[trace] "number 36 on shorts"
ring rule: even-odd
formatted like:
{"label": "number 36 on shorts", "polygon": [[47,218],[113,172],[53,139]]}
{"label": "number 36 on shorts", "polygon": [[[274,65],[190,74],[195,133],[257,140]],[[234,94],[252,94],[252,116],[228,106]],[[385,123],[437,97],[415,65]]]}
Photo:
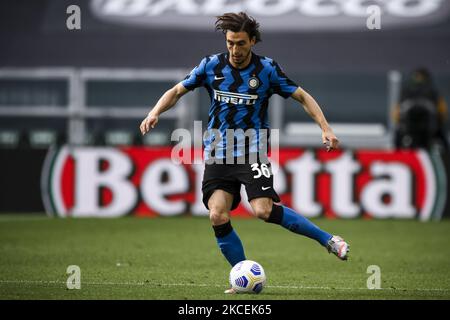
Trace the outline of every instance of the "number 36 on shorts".
{"label": "number 36 on shorts", "polygon": [[270,178],[271,174],[271,171],[267,164],[261,163],[263,164],[255,163],[251,165],[251,167],[252,171],[256,171],[256,173],[253,177],[254,179],[258,179],[259,178],[263,175],[268,178]]}

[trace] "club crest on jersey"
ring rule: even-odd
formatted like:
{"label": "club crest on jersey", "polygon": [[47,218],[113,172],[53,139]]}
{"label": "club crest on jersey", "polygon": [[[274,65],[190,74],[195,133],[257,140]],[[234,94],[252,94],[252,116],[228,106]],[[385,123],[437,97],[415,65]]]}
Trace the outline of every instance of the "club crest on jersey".
{"label": "club crest on jersey", "polygon": [[260,84],[259,79],[255,77],[251,77],[250,79],[249,77],[248,84],[249,88],[254,89],[256,89]]}
{"label": "club crest on jersey", "polygon": [[250,94],[245,94],[229,92],[214,90],[214,99],[220,102],[228,103],[237,105],[240,104],[249,105],[253,105],[255,104],[257,99],[258,99],[258,95]]}

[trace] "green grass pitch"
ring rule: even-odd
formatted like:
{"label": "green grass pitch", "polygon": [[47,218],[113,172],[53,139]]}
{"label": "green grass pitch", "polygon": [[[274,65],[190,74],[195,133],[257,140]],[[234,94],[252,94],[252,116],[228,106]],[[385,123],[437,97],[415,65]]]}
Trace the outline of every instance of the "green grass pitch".
{"label": "green grass pitch", "polygon": [[[216,299],[221,300],[266,299],[450,299],[450,221],[424,223],[413,221],[326,220],[322,219],[313,220],[317,225],[331,233],[342,235],[351,245],[350,259],[345,262],[339,260],[314,241],[287,231],[280,227],[253,219],[233,218],[233,225],[244,244],[247,258],[260,262],[267,273],[267,284],[260,295],[224,295],[223,291],[228,287],[229,266],[217,247],[208,218],[183,217],[146,219],[129,217],[116,219],[63,219],[32,215],[0,215],[0,299]],[[381,290],[367,290],[367,267],[375,264],[381,268]],[[65,284],[69,275],[65,272],[70,264],[81,268],[81,289],[68,290]]]}

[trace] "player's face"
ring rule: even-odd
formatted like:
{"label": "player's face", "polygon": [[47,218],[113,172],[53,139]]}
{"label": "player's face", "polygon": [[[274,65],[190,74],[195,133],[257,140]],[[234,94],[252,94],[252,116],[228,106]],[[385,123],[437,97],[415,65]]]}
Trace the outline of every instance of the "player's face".
{"label": "player's face", "polygon": [[247,32],[237,32],[227,31],[226,36],[226,40],[227,46],[232,64],[238,67],[245,66],[249,61],[252,47],[255,45],[255,38],[250,39]]}

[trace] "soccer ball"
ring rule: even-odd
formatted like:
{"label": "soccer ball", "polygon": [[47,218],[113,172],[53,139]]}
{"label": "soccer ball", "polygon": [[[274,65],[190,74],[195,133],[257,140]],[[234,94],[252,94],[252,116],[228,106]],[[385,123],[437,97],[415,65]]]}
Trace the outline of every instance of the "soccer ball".
{"label": "soccer ball", "polygon": [[231,286],[236,292],[241,293],[259,293],[262,291],[266,281],[266,276],[263,267],[258,263],[254,261],[249,260],[245,260],[238,263],[232,268],[230,272],[229,281]]}

